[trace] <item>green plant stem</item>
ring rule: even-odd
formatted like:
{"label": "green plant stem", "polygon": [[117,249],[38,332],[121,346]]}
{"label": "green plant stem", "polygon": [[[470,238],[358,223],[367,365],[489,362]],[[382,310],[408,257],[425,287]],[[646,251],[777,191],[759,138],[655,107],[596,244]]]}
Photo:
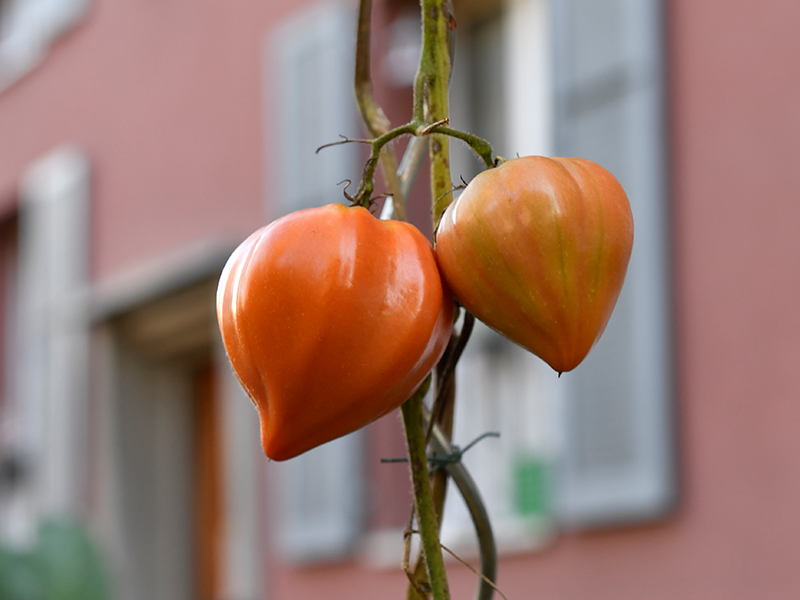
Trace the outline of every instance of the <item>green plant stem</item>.
{"label": "green plant stem", "polygon": [[[448,387],[445,373],[447,366],[447,362],[443,360],[436,367],[436,379],[435,392],[440,408],[436,420],[441,429],[448,438],[452,433],[455,399],[455,387],[451,378]],[[439,468],[430,474],[431,494],[435,513],[440,532],[446,498],[448,474],[447,470]],[[426,569],[424,557],[420,554],[412,572],[415,580],[420,581],[426,578]],[[413,586],[408,586],[407,600],[414,600],[417,596]],[[432,431],[432,427],[429,423],[426,429],[426,442]],[[443,390],[442,385],[447,386]]]}
{"label": "green plant stem", "polygon": [[461,140],[468,144],[473,151],[483,160],[487,169],[495,167],[493,155],[493,150],[490,144],[485,140],[475,135],[445,126],[438,126],[431,131],[434,133],[442,133]]}
{"label": "green plant stem", "polygon": [[[371,141],[372,150],[369,158],[366,163],[360,186],[356,196],[356,203],[364,206],[368,208],[371,203],[371,195],[374,188],[374,174],[379,162],[381,156],[381,152],[384,146],[398,137],[405,134],[413,134],[417,128],[413,122],[408,124],[395,128],[383,134]],[[398,193],[401,194],[398,177],[397,182]]]}
{"label": "green plant stem", "polygon": [[[449,0],[421,0],[422,28],[423,37],[419,70],[415,79],[414,120],[430,124],[448,119],[449,114],[448,97],[448,88],[450,69],[450,61],[448,28],[452,20],[452,12]],[[431,191],[434,232],[445,209],[449,203],[452,189],[449,158],[449,138],[442,134],[433,134],[429,151],[431,175]]]}
{"label": "green plant stem", "polygon": [[[360,0],[356,50],[355,90],[358,107],[363,120],[371,136],[377,138],[391,130],[391,123],[380,106],[376,103],[370,72],[371,16],[372,0]],[[397,155],[391,143],[379,149],[379,158],[386,183],[392,196],[393,208],[393,219],[406,221],[405,197],[397,171],[398,167]]]}
{"label": "green plant stem", "polygon": [[434,600],[449,600],[450,596],[445,567],[438,535],[438,521],[431,491],[427,461],[425,435],[422,413],[423,407],[422,399],[424,395],[417,393],[402,405],[401,409],[408,448],[409,466],[422,549],[427,567],[427,574]]}
{"label": "green plant stem", "polygon": [[[417,516],[428,579],[435,600],[444,600],[449,597],[448,584],[438,537],[446,487],[446,475],[441,471],[432,481],[427,469],[426,438],[422,425],[422,399],[415,403],[407,402],[403,407]],[[417,134],[429,135],[437,128],[430,124],[448,122],[448,87],[451,67],[449,47],[448,26],[452,20],[452,12],[449,0],[421,0],[423,38],[420,63],[414,86],[414,112],[412,122],[418,125]],[[449,137],[441,134],[433,134],[429,147],[433,227],[435,231],[452,189],[449,159]],[[414,575],[419,575],[421,563],[417,562]]]}
{"label": "green plant stem", "polygon": [[[466,504],[471,516],[475,527],[479,545],[482,578],[476,591],[475,600],[491,600],[495,590],[494,585],[497,575],[497,553],[490,520],[477,486],[462,461],[445,463],[444,467],[457,486]],[[450,442],[448,437],[436,423],[432,423],[432,431],[431,444],[437,456],[452,456],[454,449]],[[431,423],[431,415],[426,414],[423,408],[423,422]]]}
{"label": "green plant stem", "polygon": [[[475,135],[442,125],[427,125],[413,120],[406,124],[390,130],[370,140],[359,140],[347,139],[322,146],[319,150],[326,147],[347,143],[357,142],[371,144],[372,152],[365,166],[355,203],[367,206],[369,202],[368,198],[374,189],[374,175],[380,160],[383,156],[382,151],[386,145],[402,135],[411,135],[420,137],[440,134],[436,137],[448,136],[463,140],[483,160],[487,168],[491,168],[495,166],[492,147],[487,141]],[[406,191],[411,189],[409,183],[412,178],[406,176],[402,167],[396,172],[399,179],[400,191],[403,197],[407,196]],[[443,192],[444,196],[441,212],[450,204],[450,187],[447,192]],[[445,180],[449,180],[449,158],[447,161],[448,176]],[[386,163],[381,163],[385,172]],[[417,150],[411,145],[412,153]],[[437,198],[442,199],[441,195]]]}

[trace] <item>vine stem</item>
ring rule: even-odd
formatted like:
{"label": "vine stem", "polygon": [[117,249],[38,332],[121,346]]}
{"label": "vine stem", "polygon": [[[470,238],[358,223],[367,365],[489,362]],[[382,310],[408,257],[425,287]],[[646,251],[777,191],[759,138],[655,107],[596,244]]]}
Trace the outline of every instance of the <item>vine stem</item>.
{"label": "vine stem", "polygon": [[427,574],[434,600],[449,600],[450,596],[444,561],[438,535],[438,522],[431,490],[427,460],[425,434],[423,419],[423,401],[424,393],[417,392],[403,404],[401,409],[406,437],[410,472],[422,549],[427,567]]}
{"label": "vine stem", "polygon": [[[371,136],[376,139],[391,130],[391,123],[386,115],[375,99],[373,85],[370,73],[371,17],[372,0],[361,0],[359,10],[356,50],[355,81],[355,90],[358,107],[363,120]],[[392,197],[394,219],[407,221],[405,206],[406,196],[397,173],[398,167],[397,155],[392,145],[388,144],[377,152],[382,165],[382,170]]]}
{"label": "vine stem", "polygon": [[[491,146],[479,137],[450,128],[448,114],[448,87],[453,49],[455,21],[450,0],[421,0],[423,39],[420,65],[414,87],[414,113],[411,122],[393,129],[388,119],[376,102],[370,74],[370,17],[372,0],[360,0],[355,79],[356,96],[362,117],[373,139],[369,141],[372,151],[366,165],[354,202],[370,207],[375,170],[380,163],[393,199],[395,218],[404,219],[404,204],[424,153],[423,137],[430,136],[432,213],[435,231],[442,214],[451,200],[452,186],[449,159],[449,137],[455,137],[467,143],[490,169],[493,165]],[[448,439],[451,432],[454,395],[453,370],[471,329],[467,319],[460,335],[452,339],[447,357],[437,368],[436,417],[432,420],[425,412],[423,398],[431,382],[430,375],[420,388],[402,407],[415,505],[422,548],[422,559],[413,573],[409,572],[406,557],[403,565],[410,579],[409,597],[421,597],[422,574],[417,569],[427,571],[427,581],[434,600],[449,600],[450,594],[439,537],[439,529],[447,479],[446,471],[438,471],[433,479],[428,470],[427,445],[433,430],[432,444],[439,454],[450,448]],[[484,600],[491,598],[492,588],[487,583],[494,578],[496,561],[491,532],[480,497],[461,463],[447,467],[469,505],[480,541],[484,579],[479,586],[477,599]],[[392,143],[400,135],[414,135],[399,171]]]}
{"label": "vine stem", "polygon": [[[366,163],[360,186],[352,202],[370,208],[375,170],[380,162],[392,199],[394,219],[406,220],[405,204],[413,177],[403,177],[403,168],[398,169],[398,161],[392,142],[401,135],[420,137],[432,135],[433,139],[430,148],[434,231],[442,214],[451,201],[451,180],[449,166],[449,137],[454,137],[468,144],[490,169],[493,165],[492,149],[488,142],[472,134],[448,127],[448,88],[454,44],[455,21],[452,10],[452,0],[421,0],[423,33],[423,39],[420,63],[414,86],[414,108],[411,122],[393,129],[390,121],[375,99],[370,70],[371,16],[372,0],[360,0],[356,46],[355,93],[360,114],[371,136],[371,140],[345,140],[372,144],[372,152]],[[415,141],[408,148],[413,156],[418,145]],[[420,161],[412,161],[416,166]]]}
{"label": "vine stem", "polygon": [[[417,131],[418,135],[431,135],[429,149],[433,228],[434,232],[449,200],[449,192],[452,187],[449,156],[449,138],[445,135],[432,133],[449,122],[448,90],[451,68],[449,31],[454,22],[450,0],[421,0],[422,33],[423,37],[419,67],[414,86],[414,109],[412,123],[426,125]],[[440,514],[443,508],[446,476],[437,476],[437,496],[435,500],[427,465],[427,439],[422,417],[423,405],[420,397],[403,405],[403,418],[406,429],[411,473],[423,555],[434,600],[449,600],[449,589],[439,537]]]}
{"label": "vine stem", "polygon": [[[454,26],[451,0],[421,0],[422,29],[423,37],[419,69],[415,80],[414,95],[414,121],[430,124],[447,121],[449,117],[448,88],[451,64],[450,59],[448,30]],[[431,192],[434,232],[442,215],[451,200],[450,192],[452,187],[449,156],[449,138],[445,135],[434,133],[430,145]]]}

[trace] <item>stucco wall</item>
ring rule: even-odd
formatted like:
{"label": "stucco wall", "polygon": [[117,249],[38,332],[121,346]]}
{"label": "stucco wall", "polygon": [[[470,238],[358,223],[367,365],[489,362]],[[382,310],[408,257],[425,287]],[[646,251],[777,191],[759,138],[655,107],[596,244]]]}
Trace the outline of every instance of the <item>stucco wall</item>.
{"label": "stucco wall", "polygon": [[[679,0],[667,2],[667,19],[675,338],[682,500],[673,517],[651,526],[565,535],[545,552],[502,559],[499,584],[509,598],[551,600],[675,600],[794,599],[800,595],[800,571],[795,567],[800,553],[800,402],[800,151],[800,4],[789,0],[726,2],[719,0]],[[354,567],[330,573],[331,581],[341,581],[342,597],[373,597],[367,589],[382,589],[378,597],[395,597],[403,578],[373,574],[361,579]],[[282,572],[274,579],[281,599],[323,593],[326,570]],[[464,568],[453,566],[453,597],[470,598],[475,580]]]}
{"label": "stucco wall", "polygon": [[[676,357],[682,494],[676,515],[654,526],[566,535],[544,552],[502,559],[499,584],[510,598],[618,600],[796,598],[800,595],[800,572],[795,568],[800,548],[800,434],[800,265],[800,35],[800,4],[793,0],[672,0],[667,3]],[[96,0],[85,22],[57,43],[43,65],[0,96],[0,212],[7,212],[15,199],[14,188],[26,165],[61,142],[77,143],[94,159],[93,278],[100,279],[208,236],[240,238],[263,221],[264,164],[260,46],[269,22],[301,4],[290,0],[237,4],[188,2],[117,2]],[[404,584],[402,573],[365,572],[352,565],[296,571],[277,564],[268,571],[273,599],[397,597]],[[475,578],[461,567],[454,567],[454,597],[470,597]]]}
{"label": "stucco wall", "polygon": [[305,3],[288,0],[239,4],[235,11],[226,3],[197,3],[180,0],[166,3],[94,1],[84,21],[54,44],[44,62],[0,96],[0,212],[7,212],[15,199],[14,189],[26,165],[61,143],[78,144],[94,159],[92,276],[97,280],[210,235],[238,239],[264,223],[264,111],[262,42],[271,22]]}

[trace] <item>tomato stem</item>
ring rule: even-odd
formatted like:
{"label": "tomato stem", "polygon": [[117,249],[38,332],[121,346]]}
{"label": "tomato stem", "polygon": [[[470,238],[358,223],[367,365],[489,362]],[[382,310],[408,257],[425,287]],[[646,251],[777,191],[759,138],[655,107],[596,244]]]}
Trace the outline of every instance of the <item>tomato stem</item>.
{"label": "tomato stem", "polygon": [[[361,205],[369,209],[372,202],[371,196],[374,189],[374,175],[382,155],[382,151],[387,144],[403,134],[413,134],[416,129],[414,122],[392,129],[376,138],[371,141],[372,151],[365,165],[361,183],[355,198],[354,204]],[[393,172],[397,181],[397,192],[402,199],[399,179],[396,174],[396,165]],[[384,164],[384,174],[386,174],[386,164]],[[402,213],[404,221],[405,212],[404,208]],[[396,213],[396,218],[399,218]]]}
{"label": "tomato stem", "polygon": [[[495,166],[491,144],[477,136],[450,127],[448,115],[448,94],[455,26],[451,0],[421,0],[423,39],[420,63],[414,86],[413,119],[407,124],[394,128],[376,101],[370,74],[370,17],[372,0],[360,0],[356,58],[355,89],[360,112],[370,134],[371,153],[365,165],[361,181],[353,202],[369,208],[372,202],[375,170],[380,163],[392,197],[395,218],[405,219],[405,200],[424,152],[422,143],[409,144],[399,173],[392,143],[398,136],[432,137],[430,143],[432,211],[435,232],[442,214],[452,200],[452,184],[449,163],[449,136],[462,140],[482,159],[488,169]],[[426,576],[434,600],[449,600],[449,590],[438,534],[444,506],[447,476],[443,469],[432,475],[428,473],[426,449],[433,431],[445,441],[435,440],[434,446],[445,444],[451,434],[455,395],[454,369],[473,324],[472,315],[466,315],[460,335],[452,337],[444,357],[436,369],[436,401],[427,427],[423,426],[423,398],[430,384],[431,376],[402,408],[408,448],[410,470],[423,552],[413,572],[408,571],[407,557],[403,565],[411,581],[407,598],[420,598],[420,584]],[[459,488],[464,495],[478,529],[484,578],[494,579],[496,559],[490,527],[480,498],[463,466],[459,464],[447,468],[458,475]],[[478,597],[482,600],[491,599],[492,587],[481,582]]]}
{"label": "tomato stem", "polygon": [[359,7],[355,75],[355,92],[360,113],[371,137],[372,152],[365,165],[363,177],[352,203],[367,207],[371,205],[375,171],[380,163],[393,201],[393,219],[406,220],[405,202],[406,196],[392,141],[401,135],[435,136],[430,148],[434,228],[451,199],[452,185],[450,181],[448,136],[463,140],[484,162],[487,168],[493,168],[492,147],[486,140],[472,134],[449,127],[447,90],[450,74],[451,47],[454,42],[454,20],[450,0],[422,0],[423,45],[419,67],[414,86],[414,112],[411,122],[393,129],[390,121],[376,101],[370,71],[371,9],[373,0],[361,0]]}
{"label": "tomato stem", "polygon": [[475,135],[449,127],[440,126],[433,129],[433,133],[441,133],[466,142],[470,147],[484,162],[487,169],[492,168],[496,165],[493,156],[493,150],[489,142]]}
{"label": "tomato stem", "polygon": [[[360,113],[369,133],[374,139],[392,130],[390,121],[376,101],[370,71],[371,12],[372,0],[361,0],[359,10],[356,52],[355,79],[355,92]],[[384,176],[393,201],[393,219],[406,221],[405,198],[398,173],[398,161],[393,145],[387,144],[379,152],[379,158]]]}
{"label": "tomato stem", "polygon": [[426,452],[425,429],[423,423],[423,398],[430,383],[430,376],[423,385],[401,408],[407,443],[409,462],[409,468],[414,495],[415,505],[423,554],[427,568],[428,579],[434,600],[449,600],[450,596],[445,567],[438,535],[439,522],[436,513],[430,483]]}
{"label": "tomato stem", "polygon": [[[451,67],[449,50],[451,41],[449,34],[455,23],[450,0],[421,0],[422,30],[423,37],[419,67],[414,86],[414,120],[430,125],[447,120],[449,116],[448,93],[448,86]],[[443,212],[450,200],[449,192],[452,188],[449,163],[449,138],[436,130],[443,125],[438,125],[426,132],[433,136],[429,147],[432,208],[434,231]]]}
{"label": "tomato stem", "polygon": [[[487,168],[493,168],[496,164],[493,158],[493,151],[491,145],[485,140],[472,134],[455,129],[451,127],[437,124],[425,125],[412,121],[406,124],[390,130],[371,140],[353,140],[349,139],[324,145],[323,147],[353,142],[366,143],[371,145],[372,151],[365,165],[358,191],[355,197],[354,204],[369,207],[371,203],[371,195],[374,190],[374,177],[378,164],[382,165],[385,175],[386,169],[386,163],[382,160],[383,156],[382,151],[388,143],[403,135],[413,135],[419,137],[437,134],[457,138],[467,143],[472,149],[484,162]],[[439,206],[441,210],[435,222],[436,223],[449,203],[452,186],[448,186],[433,202],[434,206]],[[397,173],[399,189],[402,190],[402,173]],[[449,165],[447,171],[447,180],[449,180]]]}

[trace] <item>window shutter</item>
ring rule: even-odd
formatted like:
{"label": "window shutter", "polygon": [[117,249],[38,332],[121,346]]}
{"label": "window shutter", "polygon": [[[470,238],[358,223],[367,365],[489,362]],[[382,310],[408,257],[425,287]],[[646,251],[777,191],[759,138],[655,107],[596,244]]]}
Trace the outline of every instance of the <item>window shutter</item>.
{"label": "window shutter", "polygon": [[360,531],[360,523],[362,479],[361,456],[362,436],[360,431],[331,442],[283,463],[270,463],[272,474],[269,481],[277,483],[276,490],[280,495],[278,527],[278,538],[281,551],[286,558],[298,562],[318,561],[339,558],[353,550],[357,535]]}
{"label": "window shutter", "polygon": [[42,59],[50,44],[62,33],[74,25],[82,18],[89,6],[89,0],[4,0],[0,5],[0,92],[35,66]]}
{"label": "window shutter", "polygon": [[325,2],[305,11],[284,24],[271,38],[268,46],[274,77],[266,79],[268,97],[272,99],[274,111],[270,118],[273,134],[267,141],[269,168],[278,187],[266,190],[269,214],[277,216],[296,210],[344,200],[339,183],[348,178],[357,186],[357,144],[344,144],[315,152],[321,145],[341,140],[340,136],[359,137],[353,88],[353,74],[356,18],[352,8]]}
{"label": "window shutter", "polygon": [[255,476],[263,467],[264,456],[260,446],[258,417],[249,398],[242,388],[232,370],[220,337],[216,339],[214,350],[215,363],[221,380],[219,384],[224,465],[224,513],[225,527],[222,571],[224,580],[222,597],[234,600],[253,600],[264,597],[263,559],[260,530],[257,524],[262,523],[259,501],[261,478]]}
{"label": "window shutter", "polygon": [[564,375],[566,398],[564,409],[565,443],[561,483],[561,514],[567,525],[588,526],[656,518],[671,507],[676,497],[669,329],[667,226],[660,2],[656,0],[554,0],[556,155],[588,157],[607,168],[620,180],[631,201],[635,225],[634,247],[625,285],[603,338],[576,372]]}
{"label": "window shutter", "polygon": [[50,153],[30,168],[22,180],[20,211],[20,283],[18,343],[20,349],[17,398],[24,413],[30,447],[36,457],[43,509],[75,515],[82,505],[85,473],[81,471],[84,450],[88,359],[88,326],[85,295],[88,272],[89,163],[83,153],[71,148],[61,148]]}
{"label": "window shutter", "polygon": [[[358,138],[354,94],[352,89],[356,18],[352,7],[326,2],[299,13],[281,26],[268,41],[267,50],[274,77],[266,77],[266,91],[275,111],[268,115],[274,135],[267,143],[276,190],[267,189],[270,215],[278,216],[298,209],[319,206],[344,199],[338,182],[350,177],[357,185],[357,150],[354,144],[332,147],[315,154],[315,150],[323,144],[338,141],[340,135]],[[278,538],[281,550],[287,558],[297,561],[323,560],[340,557],[351,550],[360,528],[359,518],[362,495],[361,433],[357,432],[283,463],[270,463],[271,481],[279,498]]]}

